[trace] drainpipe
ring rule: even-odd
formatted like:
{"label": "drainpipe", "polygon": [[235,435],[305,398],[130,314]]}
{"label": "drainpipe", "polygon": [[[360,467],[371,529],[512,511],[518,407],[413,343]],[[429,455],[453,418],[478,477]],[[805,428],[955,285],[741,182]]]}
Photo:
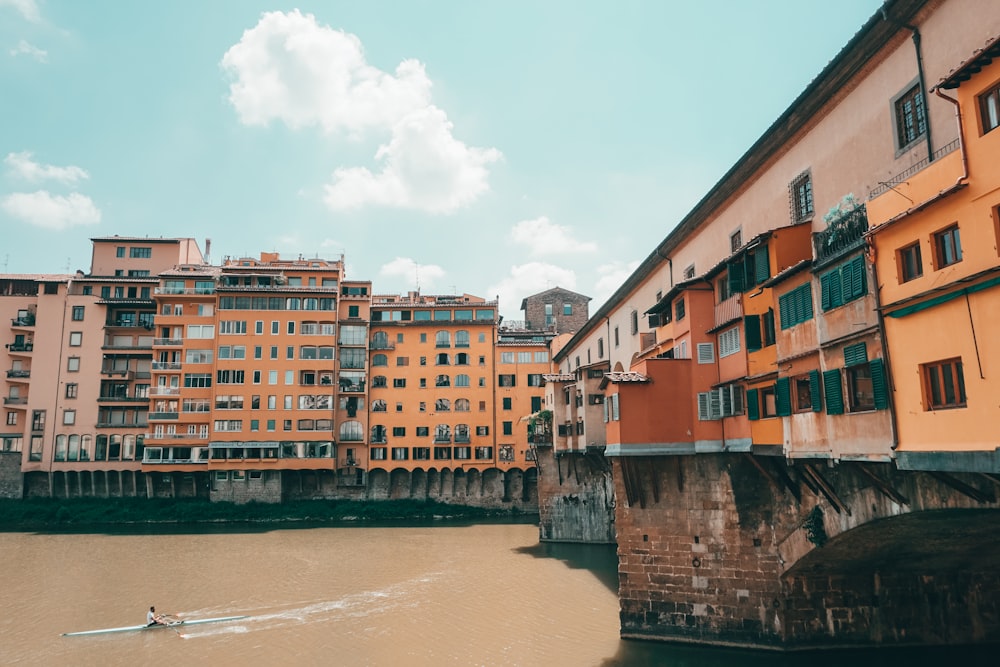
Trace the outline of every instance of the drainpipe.
{"label": "drainpipe", "polygon": [[666,260],[668,264],[669,278],[670,287],[671,289],[674,285],[672,266],[672,258],[668,257],[661,254],[659,245],[657,246],[655,251],[657,255],[662,259]]}
{"label": "drainpipe", "polygon": [[960,105],[957,99],[948,96],[943,93],[940,88],[935,88],[934,92],[938,97],[947,101],[953,104],[955,108],[956,119],[958,126],[958,132],[959,148],[962,161],[963,173],[955,182],[956,187],[969,179],[969,170],[968,159],[964,137],[964,127]]}
{"label": "drainpipe", "polygon": [[[926,89],[921,46],[921,35],[917,27],[909,24],[905,24],[889,17],[885,4],[882,5],[881,10],[884,20],[892,23],[900,27],[911,31],[915,52],[918,74],[918,79],[921,93],[926,101]],[[928,163],[932,162],[934,158],[929,112],[929,108],[925,108],[926,122],[926,138],[928,159]]]}
{"label": "drainpipe", "polygon": [[881,308],[878,273],[876,261],[877,253],[876,248],[871,237],[866,239],[867,246],[866,253],[872,266],[873,292],[875,303],[875,312],[877,317],[878,331],[881,338],[883,355],[886,375],[891,390],[886,392],[889,403],[891,442],[891,448],[894,452],[899,445],[897,417],[895,402],[891,358],[884,322],[885,318]]}

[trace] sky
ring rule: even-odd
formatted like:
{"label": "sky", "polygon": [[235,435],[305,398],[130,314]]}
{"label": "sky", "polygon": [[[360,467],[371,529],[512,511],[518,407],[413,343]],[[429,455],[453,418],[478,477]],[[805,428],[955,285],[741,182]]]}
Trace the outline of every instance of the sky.
{"label": "sky", "polygon": [[395,0],[294,2],[249,0],[173,0],[164,3],[109,0],[0,0],[0,261],[0,273],[69,273],[90,268],[91,238],[101,236],[194,237],[212,262],[276,251],[284,258],[344,256],[348,279],[373,280],[375,293],[472,294],[499,301],[504,318],[519,321],[521,298],[557,285],[591,296],[593,313],[786,108],[880,6],[879,0],[713,0]]}

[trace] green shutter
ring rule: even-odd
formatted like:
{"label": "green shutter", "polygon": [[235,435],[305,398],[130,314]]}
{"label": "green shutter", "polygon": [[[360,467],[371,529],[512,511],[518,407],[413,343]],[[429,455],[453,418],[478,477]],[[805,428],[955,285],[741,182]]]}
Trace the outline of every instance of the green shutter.
{"label": "green shutter", "polygon": [[759,247],[755,252],[755,284],[760,284],[768,280],[770,276],[770,269],[767,245]]}
{"label": "green shutter", "polygon": [[767,313],[764,314],[764,334],[766,346],[774,344],[776,337],[775,330],[774,313],[773,309],[769,308]]}
{"label": "green shutter", "polygon": [[883,410],[888,408],[888,390],[885,369],[883,359],[878,358],[870,360],[869,364],[873,388],[875,409],[879,410]]}
{"label": "green shutter", "polygon": [[789,416],[792,414],[790,390],[790,383],[789,378],[779,378],[775,384],[776,415],[781,416]]}
{"label": "green shutter", "polygon": [[741,293],[745,290],[744,281],[744,263],[740,261],[729,263],[727,267],[728,275],[729,290],[731,294]]}
{"label": "green shutter", "polygon": [[853,268],[851,291],[851,298],[857,298],[866,294],[866,272],[864,256],[859,256],[850,262]]}
{"label": "green shutter", "polygon": [[839,415],[844,413],[844,404],[841,385],[841,371],[838,369],[823,372],[823,383],[827,406],[827,413],[831,415]]}
{"label": "green shutter", "polygon": [[813,309],[811,288],[811,284],[807,282],[799,288],[799,295],[800,309],[802,317],[799,321],[804,322],[813,318]]}
{"label": "green shutter", "polygon": [[748,419],[752,421],[759,420],[759,394],[758,389],[749,389],[746,394]]}
{"label": "green shutter", "polygon": [[822,409],[822,401],[820,373],[817,370],[809,371],[809,382],[811,398],[811,407],[814,412],[820,412]]}
{"label": "green shutter", "polygon": [[761,349],[762,345],[761,336],[760,315],[746,315],[744,319],[746,347],[748,351],[755,351]]}
{"label": "green shutter", "polygon": [[866,343],[862,342],[853,345],[845,346],[844,350],[844,366],[848,367],[865,363],[868,361],[866,347]]}
{"label": "green shutter", "polygon": [[852,299],[852,285],[854,281],[854,274],[855,268],[853,262],[849,262],[840,267],[842,302],[846,303]]}
{"label": "green shutter", "polygon": [[779,297],[779,314],[780,328],[783,330],[787,329],[794,325],[794,320],[792,316],[792,303],[793,305],[792,292]]}
{"label": "green shutter", "polygon": [[821,293],[821,307],[823,311],[829,311],[832,307],[831,291],[832,273],[828,273],[820,277]]}

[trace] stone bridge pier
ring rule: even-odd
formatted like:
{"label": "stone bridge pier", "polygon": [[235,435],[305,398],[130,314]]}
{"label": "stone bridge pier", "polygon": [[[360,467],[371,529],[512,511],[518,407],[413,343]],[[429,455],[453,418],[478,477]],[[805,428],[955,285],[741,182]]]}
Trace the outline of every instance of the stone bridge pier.
{"label": "stone bridge pier", "polygon": [[1000,483],[993,475],[903,471],[888,463],[797,461],[790,465],[781,458],[729,453],[662,457],[621,457],[613,459],[619,568],[621,633],[622,637],[778,649],[891,645],[941,645],[1000,642],[1000,508],[995,497]]}

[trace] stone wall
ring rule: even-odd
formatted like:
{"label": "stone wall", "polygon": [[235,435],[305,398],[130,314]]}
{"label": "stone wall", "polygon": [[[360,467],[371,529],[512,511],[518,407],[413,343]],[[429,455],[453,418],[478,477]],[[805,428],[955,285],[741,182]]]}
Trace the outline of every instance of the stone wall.
{"label": "stone wall", "polygon": [[280,503],[282,499],[282,474],[278,471],[260,471],[260,476],[254,475],[250,472],[245,472],[242,478],[234,478],[231,472],[227,480],[212,479],[210,497],[211,501],[216,502],[222,501],[242,504],[247,502]]}
{"label": "stone wall", "polygon": [[[588,306],[590,299],[583,295],[560,288],[553,288],[541,293],[524,298],[524,316],[527,327],[535,329],[547,329],[545,309],[546,304],[551,304],[555,333],[569,333],[579,331],[589,318]],[[571,304],[573,312],[569,315],[564,315],[564,304]]]}
{"label": "stone wall", "polygon": [[899,471],[888,464],[785,464],[784,460],[736,454],[614,459],[621,629],[624,637],[729,645],[782,648],[1000,641],[1000,519],[992,482],[971,475],[962,479]]}
{"label": "stone wall", "polygon": [[551,447],[539,447],[537,451],[538,477],[538,502],[540,537],[542,541],[560,542],[615,543],[615,500],[610,463],[598,452],[584,453],[565,453],[555,456]]}
{"label": "stone wall", "polygon": [[21,460],[22,456],[21,452],[0,452],[0,498],[14,499],[18,499],[22,498],[24,493],[23,482],[21,471]]}

